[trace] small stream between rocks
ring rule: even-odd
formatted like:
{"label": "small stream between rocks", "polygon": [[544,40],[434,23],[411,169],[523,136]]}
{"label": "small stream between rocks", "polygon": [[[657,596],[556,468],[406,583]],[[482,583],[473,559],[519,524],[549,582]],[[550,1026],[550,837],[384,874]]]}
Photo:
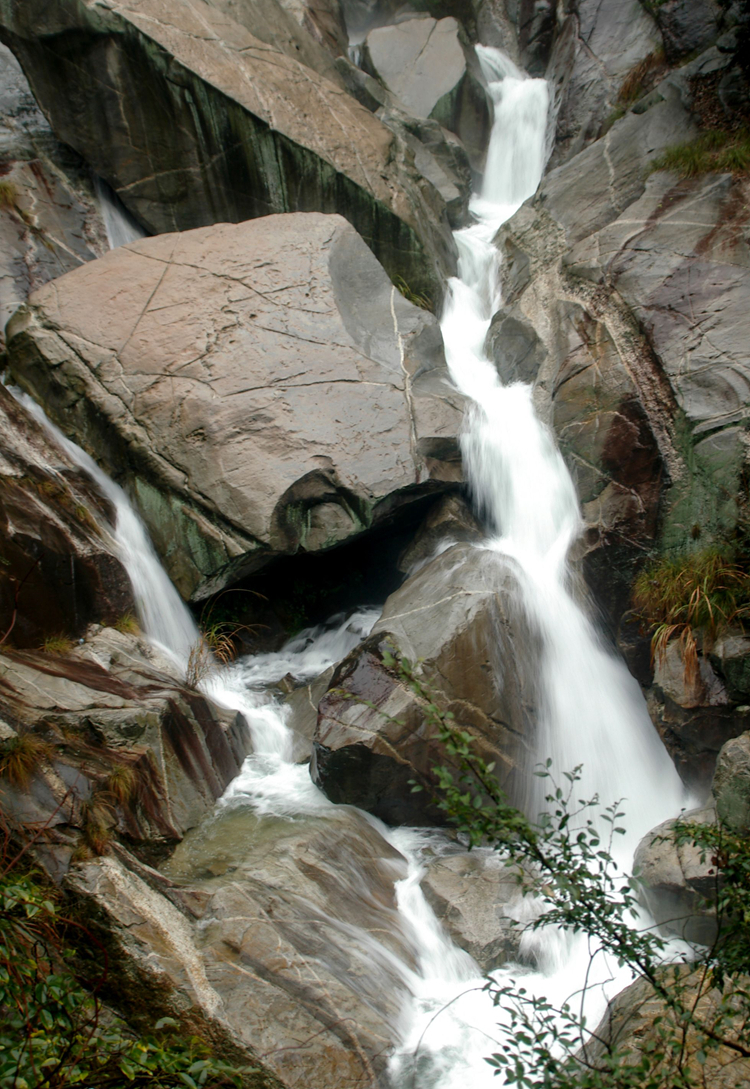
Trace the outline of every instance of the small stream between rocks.
{"label": "small stream between rocks", "polygon": [[[529,385],[502,386],[483,348],[490,320],[498,305],[498,255],[492,240],[499,226],[536,190],[544,165],[548,94],[546,81],[528,78],[495,49],[477,47],[495,108],[484,186],[472,203],[475,224],[455,234],[460,254],[459,277],[450,282],[442,326],[451,378],[470,402],[462,445],[467,477],[488,528],[481,548],[516,567],[526,609],[543,636],[538,670],[542,702],[536,760],[550,758],[559,772],[584,764],[583,796],[599,795],[605,804],[623,798],[628,833],[618,859],[627,869],[636,843],[648,830],[679,811],[686,801],[680,781],[652,726],[637,684],[602,642],[573,595],[567,554],[581,527],[577,500],[569,474],[549,432],[536,418]],[[394,1037],[399,1041],[389,1060],[389,1078],[396,1089],[478,1089],[498,1083],[484,1058],[496,1048],[502,1010],[495,1008],[477,964],[450,940],[419,887],[425,858],[446,851],[444,833],[385,826],[365,813],[360,818],[407,861],[397,884],[397,917],[381,912],[390,936],[377,939],[377,926],[359,927],[356,922],[330,921],[359,951],[357,988],[372,1003],[379,990],[398,988],[392,996]],[[207,696],[246,715],[255,750],[221,801],[211,827],[187,838],[165,868],[175,878],[200,873],[219,881],[235,839],[239,857],[253,836],[283,834],[307,821],[337,821],[341,812],[312,783],[307,765],[294,763],[289,713],[269,688],[289,673],[299,682],[310,680],[340,660],[368,634],[380,613],[371,607],[300,634],[277,653],[239,660],[202,683]],[[79,448],[66,439],[25,395],[20,397],[78,463],[92,475],[115,508],[117,545],[132,582],[144,631],[183,668],[200,637],[195,622],[162,568],[142,524],[126,496]],[[582,988],[589,972],[585,1013],[594,1026],[611,998],[630,978],[600,955],[591,968],[592,946],[587,936],[569,936],[549,928],[522,938],[523,966],[507,965],[493,973],[498,982],[522,972],[527,990],[560,1003]],[[364,881],[352,870],[338,875],[355,902]],[[530,766],[527,809],[537,811],[542,801]],[[516,903],[518,918],[533,913],[534,904]],[[362,914],[378,914],[379,906],[362,902]]]}

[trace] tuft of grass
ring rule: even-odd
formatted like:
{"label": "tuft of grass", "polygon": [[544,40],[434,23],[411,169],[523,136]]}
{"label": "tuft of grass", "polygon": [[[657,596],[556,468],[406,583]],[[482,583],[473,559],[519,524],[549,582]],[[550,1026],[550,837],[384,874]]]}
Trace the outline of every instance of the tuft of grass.
{"label": "tuft of grass", "polygon": [[114,626],[117,631],[123,634],[138,635],[141,629],[135,616],[132,613],[128,612],[121,616],[115,621]]}
{"label": "tuft of grass", "polygon": [[722,129],[701,133],[695,140],[667,148],[650,166],[650,172],[665,170],[672,171],[684,177],[695,176],[711,172],[742,174],[750,172],[750,135],[747,131],[731,134]]}
{"label": "tuft of grass", "polygon": [[12,182],[4,181],[0,181],[0,209],[11,210],[15,208],[18,194],[16,187]]}
{"label": "tuft of grass", "polygon": [[52,749],[48,743],[34,734],[26,733],[11,738],[3,742],[0,746],[0,776],[6,777],[11,784],[21,789],[26,789],[39,763],[50,756]]}
{"label": "tuft of grass", "polygon": [[670,643],[677,638],[685,670],[684,677],[686,686],[695,684],[699,674],[698,648],[700,639],[704,650],[709,649],[722,629],[734,622],[742,621],[750,615],[750,575],[719,549],[707,549],[685,556],[658,560],[642,571],[634,584],[633,605],[640,618],[653,631],[651,645],[652,666],[656,660],[663,661]]}
{"label": "tuft of grass", "polygon": [[121,764],[114,767],[107,777],[103,785],[104,793],[117,805],[124,806],[129,804],[135,795],[137,788],[137,775],[132,766]]}
{"label": "tuft of grass", "polygon": [[197,689],[202,681],[206,679],[216,667],[217,662],[205,641],[201,636],[191,648],[185,670],[185,685],[191,689]]}
{"label": "tuft of grass", "polygon": [[112,811],[98,792],[89,799],[85,800],[81,803],[82,830],[81,835],[81,844],[96,856],[104,855],[112,840]]}
{"label": "tuft of grass", "polygon": [[397,289],[407,301],[420,308],[429,311],[433,311],[433,305],[431,300],[428,296],[414,292],[407,283],[401,276],[396,276],[393,280],[394,285]]}
{"label": "tuft of grass", "polygon": [[46,653],[62,656],[69,654],[75,646],[75,642],[69,637],[61,633],[55,635],[49,636],[45,639],[41,649]]}

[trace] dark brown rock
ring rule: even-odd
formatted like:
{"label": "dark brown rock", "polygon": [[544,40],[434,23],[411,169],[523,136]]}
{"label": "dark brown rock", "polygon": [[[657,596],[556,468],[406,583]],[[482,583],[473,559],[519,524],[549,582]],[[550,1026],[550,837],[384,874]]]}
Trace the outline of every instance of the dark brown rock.
{"label": "dark brown rock", "polygon": [[60,635],[77,638],[91,622],[113,623],[134,607],[131,585],[111,535],[111,509],[90,480],[49,437],[32,416],[0,384],[0,550],[0,639],[16,647],[39,647],[46,637]]}

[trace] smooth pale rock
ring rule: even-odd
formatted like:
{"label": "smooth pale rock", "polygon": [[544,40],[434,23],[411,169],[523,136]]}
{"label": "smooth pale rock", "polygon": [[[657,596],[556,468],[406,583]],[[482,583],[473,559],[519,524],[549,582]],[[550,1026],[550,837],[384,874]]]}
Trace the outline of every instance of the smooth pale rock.
{"label": "smooth pale rock", "polygon": [[[256,38],[298,61],[333,83],[343,87],[343,82],[334,62],[335,53],[346,52],[345,31],[337,0],[318,0],[310,4],[301,0],[286,0],[282,3],[275,0],[208,0],[209,5],[246,29]],[[320,25],[315,20],[317,14],[320,20]]]}
{"label": "smooth pale rock", "polygon": [[419,118],[432,117],[461,138],[475,167],[479,168],[484,157],[491,119],[491,108],[484,78],[474,51],[453,18],[435,19],[425,17],[406,20],[370,31],[364,45],[363,66],[377,76],[411,114]]}
{"label": "smooth pale rock", "polygon": [[[488,762],[495,762],[499,784],[512,793],[519,788],[515,773],[533,747],[536,696],[532,665],[537,656],[536,636],[524,614],[512,565],[493,552],[458,544],[427,564],[389,598],[371,636],[339,666],[320,705],[311,771],[314,780],[333,801],[358,805],[389,823],[443,823],[446,817],[432,803],[433,767],[451,762],[426,720],[419,698],[382,662],[384,651],[395,648],[418,667],[419,675],[445,709],[454,712],[457,724],[473,735],[476,752]],[[410,792],[413,779],[427,787],[420,793]]]}
{"label": "smooth pale rock", "polygon": [[399,1017],[415,955],[407,935],[401,928],[394,883],[407,875],[406,861],[361,814],[349,809],[320,806],[320,813],[288,820],[275,817],[259,818],[236,792],[229,806],[183,841],[162,871],[176,884],[175,893],[196,918],[191,927],[202,967],[221,1000],[222,1015],[238,1042],[252,1047],[289,1087],[349,1089],[350,1085],[386,1086],[386,1053],[398,1037]]}
{"label": "smooth pale rock", "polygon": [[731,830],[746,835],[750,832],[750,732],[728,741],[721,749],[717,762],[711,789],[715,800],[717,815]]}
{"label": "smooth pale rock", "polygon": [[[708,903],[716,896],[718,877],[709,857],[702,857],[702,849],[689,843],[677,845],[672,839],[676,821],[670,820],[660,825],[645,836],[636,850],[634,864],[642,884],[642,893],[649,911],[665,932],[704,945],[712,945],[717,935],[716,911]],[[716,820],[716,810],[712,807],[685,813],[684,819],[698,823],[710,824]]]}
{"label": "smooth pale rock", "polygon": [[9,326],[9,359],[16,379],[43,401],[56,421],[94,454],[135,497],[170,574],[184,595],[202,597],[280,554],[328,549],[392,515],[395,508],[460,477],[458,442],[462,402],[448,382],[438,324],[433,316],[405,301],[351,225],[340,217],[297,213],[142,240],[124,247],[37,292]]}
{"label": "smooth pale rock", "polygon": [[[185,688],[173,667],[142,638],[104,627],[89,634],[84,644],[67,654],[4,650],[0,657],[1,713],[22,730],[33,730],[50,741],[51,757],[41,764],[28,792],[3,781],[4,804],[12,816],[22,819],[64,821],[70,834],[84,825],[79,803],[102,785],[115,766],[132,768],[138,785],[133,804],[112,806],[107,825],[147,857],[161,856],[208,813],[239,770],[251,746],[247,724],[241,715],[224,711],[198,692]],[[40,812],[30,818],[29,799],[33,800]]]}
{"label": "smooth pale rock", "polygon": [[426,899],[457,945],[471,955],[483,972],[487,973],[518,957],[522,928],[514,917],[513,904],[522,898],[516,871],[503,865],[500,859],[490,851],[479,849],[466,853],[447,854],[427,863],[427,871],[420,884]]}
{"label": "smooth pale rock", "polygon": [[111,509],[89,479],[51,439],[32,416],[0,384],[0,556],[0,637],[15,647],[39,647],[47,636],[79,637],[90,622],[114,622],[134,608],[131,585],[111,534]]}
{"label": "smooth pale rock", "polygon": [[414,290],[440,296],[444,274],[455,266],[455,249],[441,200],[432,186],[417,175],[410,153],[386,127],[337,84],[260,38],[203,0],[86,0],[63,6],[32,0],[20,7],[12,0],[1,0],[0,33],[19,58],[35,94],[59,138],[72,145],[111,186],[140,223],[152,233],[189,229],[221,221],[235,222],[276,212],[317,211],[344,214],[370,243],[391,274],[401,274]]}
{"label": "smooth pale rock", "polygon": [[22,70],[9,49],[0,44],[0,157],[4,166],[0,183],[0,350],[4,345],[4,327],[11,315],[36,287],[106,252],[108,245],[103,223],[95,199],[89,172],[74,152],[57,141],[34,99]]}
{"label": "smooth pale rock", "polygon": [[347,56],[348,46],[348,39],[345,21],[340,0],[281,0],[281,5],[307,33],[334,57]]}

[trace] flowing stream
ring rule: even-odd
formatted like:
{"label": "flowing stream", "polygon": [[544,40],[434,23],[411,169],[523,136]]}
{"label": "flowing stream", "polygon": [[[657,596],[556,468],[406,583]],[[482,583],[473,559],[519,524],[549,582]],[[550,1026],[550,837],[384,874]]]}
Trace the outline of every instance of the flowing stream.
{"label": "flowing stream", "polygon": [[[539,760],[550,757],[559,772],[584,764],[581,797],[598,793],[605,803],[624,797],[629,834],[621,849],[621,861],[628,866],[637,840],[657,823],[679,812],[684,800],[678,777],[650,722],[638,685],[602,642],[571,593],[566,555],[581,526],[574,486],[549,431],[536,418],[529,385],[502,386],[483,348],[490,320],[499,305],[497,251],[491,242],[499,226],[536,190],[543,169],[548,93],[545,81],[528,78],[495,49],[477,47],[496,108],[483,189],[472,202],[475,224],[455,234],[460,253],[459,276],[450,282],[442,326],[452,381],[471,401],[462,444],[468,478],[489,529],[483,548],[517,561],[526,608],[541,632]],[[401,1043],[390,1061],[391,1080],[397,1089],[479,1089],[499,1084],[484,1059],[499,1041],[496,1026],[503,1010],[495,1009],[477,965],[446,936],[420,890],[421,856],[436,841],[434,833],[414,829],[381,830],[409,861],[409,876],[398,885],[399,910],[416,949],[417,971],[404,967],[403,976],[409,995],[400,1022]],[[291,763],[292,739],[284,710],[264,689],[287,673],[306,681],[340,659],[369,632],[379,613],[373,608],[299,635],[277,654],[244,659],[207,680],[203,687],[214,699],[247,715],[255,750],[226,794],[236,803],[242,796],[261,813],[289,816],[323,813],[332,806],[311,782],[307,767]],[[79,448],[65,438],[26,396],[21,397],[76,462],[91,474],[116,508],[116,545],[131,577],[144,631],[183,667],[199,636],[195,622],[162,569],[143,526],[124,493]],[[494,974],[500,981],[521,971],[526,989],[561,1002],[584,985],[592,951],[586,937],[571,937],[549,928],[524,939],[523,951],[536,968],[507,966]],[[629,977],[599,957],[588,979],[587,1014],[592,1024]],[[530,793],[530,807],[542,800]]]}

